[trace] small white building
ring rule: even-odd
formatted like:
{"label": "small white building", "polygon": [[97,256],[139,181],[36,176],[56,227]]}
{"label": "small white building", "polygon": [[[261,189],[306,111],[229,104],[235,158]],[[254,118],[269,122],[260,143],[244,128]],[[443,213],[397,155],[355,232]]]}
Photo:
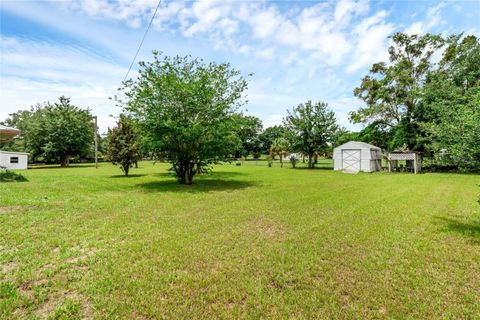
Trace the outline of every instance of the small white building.
{"label": "small white building", "polygon": [[[27,169],[28,163],[28,153],[21,152],[17,152],[3,151],[0,150],[0,169],[17,170],[22,170]],[[0,141],[4,142],[13,140],[20,132],[20,130],[2,125],[0,125]]]}
{"label": "small white building", "polygon": [[18,152],[0,151],[0,169],[17,170],[23,170],[27,169],[28,163],[28,153]]}
{"label": "small white building", "polygon": [[351,141],[334,148],[333,152],[334,170],[341,170],[357,172],[359,171],[372,172],[381,170],[382,153],[380,148],[363,142]]}

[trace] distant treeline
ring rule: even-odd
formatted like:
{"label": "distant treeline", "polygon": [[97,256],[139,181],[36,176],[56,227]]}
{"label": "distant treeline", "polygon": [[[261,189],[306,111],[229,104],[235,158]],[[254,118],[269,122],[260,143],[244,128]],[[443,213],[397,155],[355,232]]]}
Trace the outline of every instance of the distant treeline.
{"label": "distant treeline", "polygon": [[[364,106],[349,114],[351,122],[365,125],[360,132],[351,132],[339,126],[334,113],[324,101],[308,101],[287,111],[281,125],[264,128],[260,118],[237,111],[245,102],[243,92],[247,90],[248,81],[228,64],[207,64],[200,60],[187,57],[165,57],[155,51],[153,62],[140,62],[141,70],[138,79],[126,81],[122,90],[126,99],[118,102],[123,109],[123,122],[132,126],[134,131],[129,131],[128,141],[135,141],[135,155],[129,152],[132,160],[146,157],[171,161],[177,156],[192,160],[198,170],[212,161],[251,156],[258,158],[262,155],[276,156],[291,153],[303,153],[309,160],[309,166],[313,168],[316,156],[329,156],[334,147],[351,140],[368,142],[388,151],[403,149],[422,152],[426,163],[434,170],[480,171],[480,42],[475,36],[456,35],[447,37],[429,34],[420,36],[397,33],[391,36],[392,44],[388,51],[390,61],[373,64],[368,74],[362,78],[358,87],[354,89],[354,95],[364,102]],[[68,98],[61,96],[58,102],[38,104],[30,109],[11,114],[4,124],[21,129],[21,136],[14,141],[2,144],[1,149],[30,152],[30,162],[59,163],[63,165],[82,159],[94,159],[93,141],[95,131],[91,111],[73,106]],[[110,161],[122,152],[122,132],[117,129],[115,139],[109,139],[111,129],[107,135],[98,136],[100,157]],[[174,155],[173,144],[183,153]],[[113,150],[112,141],[117,141]]]}

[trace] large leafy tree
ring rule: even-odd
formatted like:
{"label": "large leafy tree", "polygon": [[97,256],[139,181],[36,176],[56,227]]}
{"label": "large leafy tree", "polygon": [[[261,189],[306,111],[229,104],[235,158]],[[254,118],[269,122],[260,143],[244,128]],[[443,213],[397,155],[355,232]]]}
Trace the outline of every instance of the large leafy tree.
{"label": "large leafy tree", "polygon": [[296,107],[291,111],[286,111],[289,113],[284,120],[284,125],[288,130],[293,150],[304,152],[308,157],[308,168],[314,168],[314,155],[319,152],[325,152],[329,149],[329,144],[333,141],[339,128],[337,122],[334,112],[328,108],[328,104],[323,102],[315,102],[309,101]]}
{"label": "large leafy tree", "polygon": [[63,166],[68,166],[70,157],[78,156],[81,157],[87,155],[91,148],[93,142],[95,129],[90,111],[72,105],[69,98],[62,96],[58,102],[38,104],[37,106],[27,111],[20,111],[11,115],[7,123],[20,129],[22,138],[26,151],[31,153],[33,160],[42,156],[46,162],[59,162]]}
{"label": "large leafy tree", "polygon": [[246,102],[242,94],[247,87],[247,80],[227,63],[206,63],[202,60],[190,57],[168,57],[154,51],[152,62],[140,62],[139,74],[136,80],[129,80],[124,83],[123,91],[127,97],[124,103],[125,110],[133,116],[143,129],[153,147],[167,156],[180,183],[192,184],[194,175],[212,162],[228,153],[233,148],[232,144],[235,140],[235,133],[232,115],[237,108]]}
{"label": "large leafy tree", "polygon": [[259,155],[261,148],[260,144],[259,135],[263,128],[261,119],[257,117],[253,116],[249,116],[241,114],[233,114],[233,120],[235,125],[236,133],[239,139],[239,143],[235,149],[235,157],[238,158],[241,156],[247,156],[253,154],[254,156]]}
{"label": "large leafy tree", "polygon": [[107,151],[106,155],[108,160],[112,162],[115,166],[118,164],[127,177],[129,173],[129,169],[140,159],[140,138],[131,120],[125,115],[121,114],[116,126],[108,132],[107,138],[108,142]]}
{"label": "large leafy tree", "polygon": [[459,168],[465,170],[480,170],[480,44],[479,39],[473,36],[457,37],[450,42],[439,64],[439,68],[429,74],[424,90],[422,109],[424,116],[422,127],[425,131],[425,138],[427,149],[439,165]]}
{"label": "large leafy tree", "polygon": [[270,148],[274,140],[278,139],[279,138],[285,138],[286,136],[286,130],[283,126],[279,125],[275,125],[277,126],[267,127],[259,136],[259,137],[261,152],[265,154],[269,153]]}
{"label": "large leafy tree", "polygon": [[394,129],[393,135],[394,139],[391,148],[399,147],[406,145],[411,149],[422,149],[417,144],[417,139],[419,128],[418,109],[421,98],[422,89],[427,75],[431,68],[433,54],[444,45],[446,40],[438,35],[425,34],[421,36],[396,33],[391,38],[393,43],[389,48],[389,63],[382,62],[373,64],[368,75],[363,78],[359,87],[355,88],[354,95],[365,102],[366,106],[351,114],[351,120],[355,123],[362,123],[369,124],[374,122]]}

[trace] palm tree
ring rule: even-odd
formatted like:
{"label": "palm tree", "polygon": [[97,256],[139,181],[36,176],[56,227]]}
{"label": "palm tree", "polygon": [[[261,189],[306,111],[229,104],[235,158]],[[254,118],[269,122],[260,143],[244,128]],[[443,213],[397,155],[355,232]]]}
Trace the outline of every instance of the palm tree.
{"label": "palm tree", "polygon": [[287,140],[283,138],[278,138],[273,141],[271,146],[270,149],[270,155],[275,158],[275,155],[279,155],[280,159],[281,167],[283,167],[283,156],[287,156],[289,149],[289,144]]}

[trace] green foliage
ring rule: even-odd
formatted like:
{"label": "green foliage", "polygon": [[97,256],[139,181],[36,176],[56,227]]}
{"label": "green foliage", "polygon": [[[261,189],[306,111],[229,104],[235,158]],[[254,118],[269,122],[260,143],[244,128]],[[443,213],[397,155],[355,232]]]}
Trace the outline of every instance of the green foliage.
{"label": "green foliage", "polygon": [[266,160],[267,158],[267,163],[268,167],[272,167],[273,163],[273,157],[269,155],[267,155]]}
{"label": "green foliage", "polygon": [[189,57],[168,57],[154,51],[152,62],[141,62],[138,78],[134,81],[128,80],[122,89],[127,98],[123,105],[139,124],[154,149],[164,154],[171,163],[179,182],[183,184],[191,184],[195,174],[211,163],[231,152],[238,143],[233,116],[235,109],[245,103],[242,94],[247,87],[247,81],[227,63],[217,64],[212,62],[207,64],[202,60]]}
{"label": "green foliage", "polygon": [[141,159],[140,154],[140,148],[139,141],[140,139],[135,129],[131,119],[121,113],[117,125],[117,126],[109,131],[107,138],[108,142],[107,153],[106,152],[107,159],[115,165],[119,165],[126,176],[128,176],[129,170],[137,161]]}
{"label": "green foliage", "polygon": [[252,116],[248,116],[241,114],[233,114],[233,120],[235,127],[236,135],[238,136],[239,142],[234,151],[235,158],[246,157],[251,154],[255,155],[259,154],[261,150],[261,146],[259,136],[262,130],[262,121],[257,117]]}
{"label": "green foliage", "polygon": [[394,149],[405,144],[411,149],[417,149],[418,121],[416,114],[421,97],[422,89],[426,76],[431,69],[431,56],[444,45],[446,40],[440,36],[427,34],[421,36],[396,33],[391,37],[393,42],[389,49],[390,63],[381,62],[373,65],[369,74],[363,78],[359,87],[355,88],[354,95],[365,102],[366,106],[350,114],[351,120],[355,123],[382,123],[387,126],[397,128],[393,134],[394,138],[390,143],[390,148]]}
{"label": "green foliage", "polygon": [[443,56],[438,69],[430,73],[424,91],[423,111],[426,115],[421,125],[425,132],[424,140],[428,141],[426,150],[431,153],[438,166],[452,166],[462,170],[475,171],[480,170],[480,42],[475,36],[469,36],[462,40],[458,38],[451,42]]}
{"label": "green foliage", "polygon": [[[353,93],[365,102],[366,106],[351,114],[351,120],[356,123],[365,123],[369,125],[359,133],[359,140],[372,143],[388,150],[396,149],[406,146],[410,149],[422,151],[425,157],[432,158],[436,166],[465,171],[480,171],[480,49],[479,40],[473,36],[456,35],[445,38],[441,36],[427,34],[422,36],[397,33],[392,36],[393,44],[389,49],[390,63],[378,63],[373,65],[369,75],[364,77],[360,86]],[[436,53],[442,53],[442,58],[438,64],[431,64],[432,56]]]}
{"label": "green foliage", "polygon": [[284,138],[278,138],[273,141],[273,142],[270,148],[270,155],[273,159],[277,154],[279,156],[280,160],[281,167],[283,167],[283,157],[287,155],[290,149],[289,142]]}
{"label": "green foliage", "polygon": [[337,132],[339,129],[334,112],[329,109],[327,103],[322,102],[312,103],[312,101],[309,101],[296,107],[291,111],[287,111],[288,115],[284,120],[284,124],[287,129],[293,150],[302,152],[308,155],[308,168],[314,168],[314,161],[313,157],[317,153],[327,152],[329,148],[329,144],[333,142]]}
{"label": "green foliage", "polygon": [[68,166],[70,157],[77,156],[85,156],[89,151],[93,142],[94,132],[94,126],[92,120],[92,116],[89,110],[84,110],[72,105],[69,98],[62,96],[59,101],[52,104],[48,102],[43,104],[38,104],[34,109],[33,107],[28,111],[19,111],[11,115],[7,121],[8,125],[12,125],[21,130],[21,138],[20,143],[24,145],[24,151],[29,152],[34,160],[41,156],[47,162],[61,163],[62,166]]}
{"label": "green foliage", "polygon": [[259,136],[261,152],[265,154],[269,153],[270,148],[274,140],[280,138],[286,138],[286,128],[280,125],[276,125],[276,126],[269,127],[264,130]]}
{"label": "green foliage", "polygon": [[331,147],[334,148],[345,143],[354,140],[352,141],[357,141],[359,140],[358,135],[359,137],[359,132],[351,132],[347,130],[344,128],[339,128],[335,133],[333,137]]}

